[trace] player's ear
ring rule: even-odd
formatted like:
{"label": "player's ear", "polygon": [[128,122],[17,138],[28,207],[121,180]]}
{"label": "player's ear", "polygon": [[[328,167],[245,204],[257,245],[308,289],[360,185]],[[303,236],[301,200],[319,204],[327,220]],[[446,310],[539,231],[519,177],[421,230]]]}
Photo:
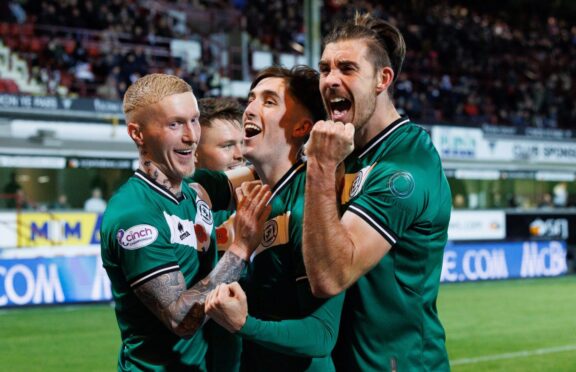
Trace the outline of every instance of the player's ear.
{"label": "player's ear", "polygon": [[314,123],[313,122],[311,118],[304,118],[300,120],[294,125],[294,126],[292,130],[292,136],[296,138],[301,138],[307,136],[310,132]]}
{"label": "player's ear", "polygon": [[376,91],[378,95],[382,92],[387,90],[388,88],[392,83],[394,79],[394,72],[391,67],[387,66],[380,69],[379,70],[377,74],[377,80]]}
{"label": "player's ear", "polygon": [[141,124],[132,122],[127,123],[127,130],[130,137],[135,142],[137,146],[143,146],[144,142],[144,138],[143,137]]}

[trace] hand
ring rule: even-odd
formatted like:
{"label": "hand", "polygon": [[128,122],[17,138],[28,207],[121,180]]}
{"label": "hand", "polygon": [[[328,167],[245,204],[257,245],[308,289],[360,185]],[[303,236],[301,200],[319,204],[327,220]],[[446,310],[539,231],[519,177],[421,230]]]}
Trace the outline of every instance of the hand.
{"label": "hand", "polygon": [[262,182],[259,180],[255,180],[253,181],[248,181],[241,183],[241,185],[235,189],[236,203],[236,205],[239,205],[242,200],[257,186],[262,185]]}
{"label": "hand", "polygon": [[268,185],[255,185],[250,192],[241,201],[236,212],[236,216],[234,220],[234,241],[229,249],[234,254],[247,261],[252,253],[258,246],[262,238],[265,223],[271,211],[271,206],[267,204],[271,195],[270,189]]}
{"label": "hand", "polygon": [[309,160],[315,160],[322,165],[335,167],[345,159],[354,149],[354,135],[355,129],[352,123],[344,124],[340,122],[335,122],[329,120],[317,122],[313,127],[310,136],[305,146],[304,152]]}
{"label": "hand", "polygon": [[239,331],[245,324],[248,313],[247,301],[245,293],[237,282],[229,284],[220,284],[212,291],[207,295],[205,303],[205,313],[225,329],[232,333]]}

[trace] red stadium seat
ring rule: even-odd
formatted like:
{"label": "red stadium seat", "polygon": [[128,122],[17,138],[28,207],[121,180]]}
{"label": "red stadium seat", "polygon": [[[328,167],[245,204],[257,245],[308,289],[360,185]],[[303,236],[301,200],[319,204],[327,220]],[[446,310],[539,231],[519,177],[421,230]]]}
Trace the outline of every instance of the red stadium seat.
{"label": "red stadium seat", "polygon": [[2,22],[1,24],[0,22],[0,35],[8,35],[10,32],[10,24]]}
{"label": "red stadium seat", "polygon": [[4,84],[6,88],[6,92],[9,93],[19,93],[20,91],[18,86],[13,80],[9,79],[4,79]]}
{"label": "red stadium seat", "polygon": [[43,48],[43,44],[42,40],[38,37],[34,37],[31,39],[30,46],[30,51],[35,53],[39,53],[41,52]]}
{"label": "red stadium seat", "polygon": [[26,23],[20,26],[20,31],[21,35],[26,36],[30,36],[34,35],[34,25],[31,23]]}

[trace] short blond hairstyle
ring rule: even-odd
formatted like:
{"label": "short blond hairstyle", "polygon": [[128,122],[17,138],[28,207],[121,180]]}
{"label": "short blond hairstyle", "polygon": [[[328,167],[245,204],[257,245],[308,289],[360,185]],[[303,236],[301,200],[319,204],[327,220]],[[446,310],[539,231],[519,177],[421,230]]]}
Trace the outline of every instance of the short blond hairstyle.
{"label": "short blond hairstyle", "polygon": [[191,86],[186,82],[177,76],[157,73],[142,76],[128,88],[124,96],[123,103],[123,109],[126,121],[129,122],[138,121],[138,115],[141,111],[160,101],[164,98],[172,95],[181,93],[192,92]]}

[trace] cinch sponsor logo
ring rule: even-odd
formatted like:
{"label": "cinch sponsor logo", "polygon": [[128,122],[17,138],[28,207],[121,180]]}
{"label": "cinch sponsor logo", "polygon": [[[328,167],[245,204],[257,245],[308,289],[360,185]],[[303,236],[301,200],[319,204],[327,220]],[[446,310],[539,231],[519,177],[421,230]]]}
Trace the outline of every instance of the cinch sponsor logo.
{"label": "cinch sponsor logo", "polygon": [[158,235],[158,230],[154,227],[150,225],[143,224],[134,226],[126,230],[120,229],[117,234],[117,239],[119,243],[123,248],[131,250],[141,248],[151,244],[157,239]]}

